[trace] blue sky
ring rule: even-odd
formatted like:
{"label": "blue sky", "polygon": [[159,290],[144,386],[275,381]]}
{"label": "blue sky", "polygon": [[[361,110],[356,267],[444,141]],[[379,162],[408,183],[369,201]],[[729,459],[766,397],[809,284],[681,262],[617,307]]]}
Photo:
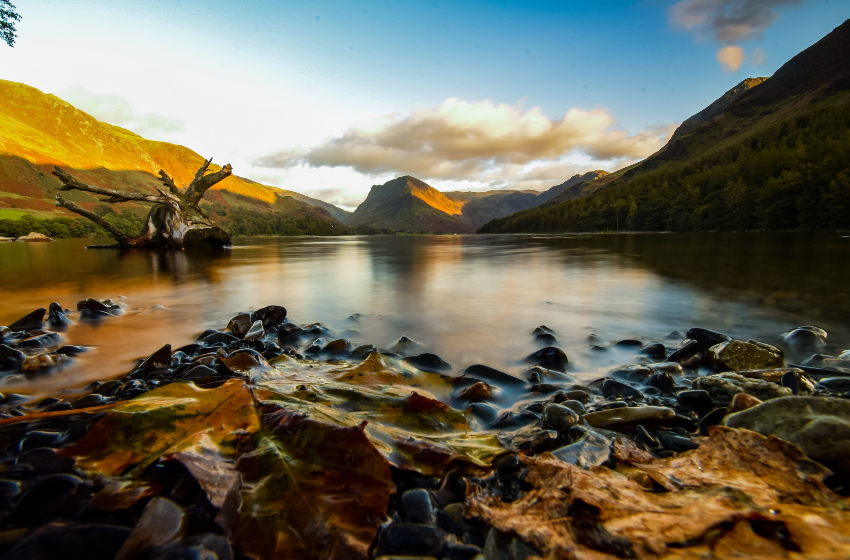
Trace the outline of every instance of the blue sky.
{"label": "blue sky", "polygon": [[785,0],[585,1],[260,1],[231,2],[90,0],[67,3],[39,0],[17,0],[22,20],[16,48],[0,47],[0,78],[23,82],[55,94],[98,117],[149,137],[183,144],[220,162],[231,161],[237,174],[353,207],[372,186],[402,174],[414,174],[442,190],[500,188],[546,188],[588,169],[616,169],[646,156],[662,145],[676,124],[698,111],[747,76],[771,75],[781,64],[850,17],[850,2]]}

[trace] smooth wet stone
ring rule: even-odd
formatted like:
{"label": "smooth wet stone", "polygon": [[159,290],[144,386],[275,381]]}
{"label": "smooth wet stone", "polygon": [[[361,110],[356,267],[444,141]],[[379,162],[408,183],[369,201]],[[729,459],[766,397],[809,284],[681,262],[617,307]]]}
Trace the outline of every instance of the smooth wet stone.
{"label": "smooth wet stone", "polygon": [[699,444],[687,438],[662,429],[657,429],[654,432],[660,443],[667,449],[677,452],[683,452],[698,448]]}
{"label": "smooth wet stone", "polygon": [[500,409],[486,402],[474,402],[469,405],[471,413],[473,414],[483,422],[488,424],[495,421],[500,413]]}
{"label": "smooth wet stone", "polygon": [[18,347],[25,348],[44,348],[58,346],[63,340],[60,334],[52,332],[45,332],[45,333],[30,337],[22,340],[18,343]]}
{"label": "smooth wet stone", "polygon": [[560,403],[571,400],[575,400],[585,404],[590,401],[590,395],[586,391],[579,389],[573,389],[562,393],[559,393],[553,396],[553,402]]}
{"label": "smooth wet stone", "polygon": [[639,349],[644,346],[641,341],[634,339],[625,339],[619,341],[614,344],[614,348],[625,350],[635,350]]}
{"label": "smooth wet stone", "polygon": [[688,330],[686,334],[687,338],[696,341],[701,353],[706,353],[711,347],[724,342],[731,341],[732,337],[716,331],[698,327],[695,327]]}
{"label": "smooth wet stone", "polygon": [[759,399],[746,393],[738,393],[733,397],[726,410],[726,414],[730,414],[742,411],[753,407],[764,402]]}
{"label": "smooth wet stone", "polygon": [[708,429],[712,426],[721,424],[727,412],[727,408],[723,407],[718,407],[707,413],[699,420],[698,424],[700,435],[705,436],[709,435]]}
{"label": "smooth wet stone", "polygon": [[566,462],[586,469],[601,465],[609,460],[611,440],[594,430],[581,426],[575,426],[570,430],[569,437],[572,443],[553,451],[553,455]]}
{"label": "smooth wet stone", "polygon": [[649,344],[640,349],[640,353],[655,359],[665,359],[667,355],[666,348],[663,344],[659,343],[652,343],[654,344]]}
{"label": "smooth wet stone", "polygon": [[714,405],[708,392],[703,390],[686,390],[678,392],[676,396],[678,402],[683,408],[697,412],[703,412],[708,411],[714,408]]}
{"label": "smooth wet stone", "polygon": [[257,310],[251,314],[250,318],[251,322],[260,321],[266,330],[277,327],[285,321],[287,316],[287,311],[284,307],[276,305],[270,305]]}
{"label": "smooth wet stone", "polygon": [[221,332],[216,332],[209,335],[202,340],[204,344],[209,345],[221,343],[228,345],[238,342],[240,339],[233,335],[229,333]]}
{"label": "smooth wet stone", "polygon": [[428,525],[393,523],[382,528],[379,535],[375,555],[406,555],[438,557],[446,544],[446,532],[442,529]]}
{"label": "smooth wet stone", "polygon": [[845,376],[850,377],[850,367],[816,367],[799,364],[789,364],[789,367],[797,368],[811,376],[822,377]]}
{"label": "smooth wet stone", "polygon": [[90,322],[96,323],[105,318],[110,318],[116,316],[109,312],[96,309],[83,309],[78,316],[80,320]]}
{"label": "smooth wet stone", "polygon": [[352,347],[348,340],[344,339],[337,339],[326,344],[322,349],[322,353],[332,356],[343,356],[347,355],[352,351]]}
{"label": "smooth wet stone", "polygon": [[59,310],[60,311],[51,311],[48,316],[47,323],[50,328],[56,330],[65,331],[73,324],[71,320],[67,318],[67,317],[63,311]]}
{"label": "smooth wet stone", "polygon": [[748,370],[736,371],[735,374],[752,379],[760,379],[774,383],[781,384],[781,378],[787,373],[791,372],[804,373],[798,368],[770,368],[772,369],[752,370]]}
{"label": "smooth wet stone", "polygon": [[168,367],[170,365],[172,353],[170,344],[167,344],[162,347],[153,353],[140,364],[135,371],[148,372],[158,368]]}
{"label": "smooth wet stone", "polygon": [[811,458],[825,465],[837,473],[850,473],[850,400],[830,397],[790,397],[768,401],[743,411],[727,416],[724,423],[727,427],[748,429],[764,435],[771,435],[797,445]]}
{"label": "smooth wet stone", "polygon": [[526,372],[526,377],[530,383],[539,383],[543,380],[542,374],[540,370],[536,368],[532,368]]}
{"label": "smooth wet stone", "polygon": [[655,449],[661,448],[661,444],[655,434],[642,425],[638,425],[636,429],[637,439],[649,447]]}
{"label": "smooth wet stone", "polygon": [[817,367],[846,367],[850,364],[850,360],[836,356],[832,356],[821,354],[814,354],[802,362],[802,365]]}
{"label": "smooth wet stone", "polygon": [[598,346],[602,347],[605,343],[603,339],[595,334],[590,334],[586,340],[589,346]]}
{"label": "smooth wet stone", "polygon": [[40,308],[34,311],[33,311],[9,325],[8,324],[8,329],[13,332],[22,331],[30,331],[40,329],[43,324],[43,320],[47,310],[46,308]]}
{"label": "smooth wet stone", "polygon": [[659,394],[670,395],[675,391],[676,385],[674,378],[670,373],[664,372],[659,373],[655,373],[645,382],[652,388],[657,389]]}
{"label": "smooth wet stone", "polygon": [[509,410],[500,414],[496,421],[492,424],[491,428],[496,429],[511,430],[520,428],[539,421],[538,417],[532,413],[524,414],[515,414]]}
{"label": "smooth wet stone", "polygon": [[57,353],[68,356],[76,356],[84,353],[89,351],[89,348],[81,346],[69,345],[64,345],[57,350]]}
{"label": "smooth wet stone", "polygon": [[836,377],[834,378],[830,378],[820,379],[817,384],[836,393],[844,393],[850,391],[850,378],[846,377]]}
{"label": "smooth wet stone", "polygon": [[564,384],[538,383],[530,386],[529,392],[546,394],[556,392],[564,389]]}
{"label": "smooth wet stone", "polygon": [[697,340],[687,340],[682,346],[667,357],[667,360],[671,362],[675,362],[685,367],[691,367],[695,365],[699,362],[700,349]]}
{"label": "smooth wet stone", "polygon": [[768,400],[792,395],[789,390],[777,384],[759,379],[753,379],[741,376],[735,373],[729,372],[698,378],[693,381],[693,389],[706,391],[710,394],[712,401],[719,405],[727,405],[737,393],[747,393],[761,400]]}
{"label": "smooth wet stone", "polygon": [[795,329],[784,335],[783,341],[795,348],[801,350],[814,350],[826,346],[828,334],[824,329],[814,326],[803,326]]}
{"label": "smooth wet stone", "polygon": [[499,396],[499,389],[485,382],[481,381],[475,383],[469,387],[459,392],[457,396],[458,400],[469,402],[478,402],[498,400]]}
{"label": "smooth wet stone", "polygon": [[406,336],[401,336],[388,350],[404,355],[410,354],[422,348],[421,344]]}
{"label": "smooth wet stone", "polygon": [[359,346],[352,351],[351,356],[353,359],[360,360],[365,360],[372,353],[377,351],[376,347],[371,344],[368,344]]}
{"label": "smooth wet stone", "polygon": [[61,401],[51,405],[44,409],[44,412],[57,412],[67,410],[69,410],[73,408],[71,403],[66,401]]}
{"label": "smooth wet stone", "polygon": [[672,423],[676,416],[675,411],[667,407],[648,406],[644,407],[627,407],[590,412],[581,418],[591,426],[614,430],[634,428],[639,424],[650,425],[666,425]]}
{"label": "smooth wet stone", "polygon": [[420,488],[409,490],[403,493],[400,500],[400,512],[405,523],[414,523],[428,525],[436,525],[437,517],[428,491]]}
{"label": "smooth wet stone", "polygon": [[640,391],[626,384],[614,379],[605,379],[601,385],[600,392],[607,398],[630,398],[636,400],[642,400],[644,397]]}
{"label": "smooth wet stone", "polygon": [[814,393],[815,389],[814,383],[800,370],[793,370],[785,372],[780,381],[781,385],[789,390],[793,395],[810,395]]}
{"label": "smooth wet stone", "polygon": [[683,376],[684,372],[681,365],[675,362],[659,362],[648,365],[653,373],[668,373],[675,376]]}
{"label": "smooth wet stone", "polygon": [[106,396],[112,396],[116,394],[123,384],[120,380],[112,380],[104,383],[97,388],[94,392]]}
{"label": "smooth wet stone", "polygon": [[179,540],[186,534],[188,521],[182,508],[170,500],[156,495],[147,505],[138,521],[116,556],[116,560],[131,560],[154,547],[166,545]]}
{"label": "smooth wet stone", "polygon": [[73,408],[78,409],[88,408],[103,405],[111,401],[102,394],[93,393],[82,397],[73,402]]}
{"label": "smooth wet stone", "polygon": [[571,410],[580,416],[581,416],[587,413],[587,411],[584,405],[581,401],[577,400],[567,400],[556,403]]}
{"label": "smooth wet stone", "polygon": [[0,369],[11,369],[24,362],[26,357],[23,353],[4,344],[0,344]]}
{"label": "smooth wet stone", "polygon": [[469,377],[486,381],[498,385],[523,387],[527,384],[523,379],[482,364],[476,364],[466,368],[462,373],[464,377]]}
{"label": "smooth wet stone", "polygon": [[255,340],[263,338],[266,334],[262,322],[258,320],[259,321],[254,321],[244,336],[244,340]]}
{"label": "smooth wet stone", "polygon": [[130,529],[113,525],[79,524],[64,522],[55,522],[39,528],[29,533],[3,556],[3,560],[59,560],[67,558],[78,558],[88,560],[112,560],[130,533]]}
{"label": "smooth wet stone", "polygon": [[785,365],[782,351],[769,345],[751,340],[746,342],[739,340],[731,340],[712,346],[705,354],[705,358],[713,367],[723,370],[751,370],[781,368]]}
{"label": "smooth wet stone", "polygon": [[570,408],[556,403],[548,403],[543,410],[544,428],[561,432],[566,432],[581,421],[581,416]]}
{"label": "smooth wet stone", "polygon": [[199,365],[192,368],[184,374],[182,375],[181,379],[189,380],[198,379],[202,379],[218,375],[217,372],[211,368],[204,365]]}
{"label": "smooth wet stone", "polygon": [[45,477],[28,490],[17,505],[10,517],[15,523],[24,524],[29,524],[47,517],[68,517],[73,518],[89,501],[91,494],[91,484],[82,480],[76,476],[65,474],[55,474]]}
{"label": "smooth wet stone", "polygon": [[250,330],[254,322],[249,313],[240,313],[232,318],[229,322],[226,328],[237,338],[242,339]]}
{"label": "smooth wet stone", "polygon": [[48,368],[61,365],[71,360],[68,356],[54,353],[42,354],[26,357],[20,368],[23,373],[33,373]]}
{"label": "smooth wet stone", "polygon": [[607,376],[614,377],[623,378],[634,381],[644,381],[652,375],[653,371],[649,366],[641,364],[631,364],[618,367],[607,372]]}
{"label": "smooth wet stone", "polygon": [[63,457],[57,454],[54,449],[48,448],[34,448],[20,454],[15,461],[19,465],[23,464],[31,466],[35,472],[42,476],[60,473],[64,473],[70,471],[75,463],[74,459]]}
{"label": "smooth wet stone", "polygon": [[543,430],[533,436],[528,443],[527,448],[531,450],[533,453],[538,454],[557,449],[563,446],[566,441],[565,437],[559,432],[555,430]]}
{"label": "smooth wet stone", "polygon": [[532,331],[532,336],[537,336],[546,334],[551,335],[556,335],[556,332],[545,325],[541,325]]}
{"label": "smooth wet stone", "polygon": [[551,346],[557,344],[558,342],[555,336],[547,333],[543,334],[539,334],[535,336],[534,341],[537,345],[538,344],[545,346]]}
{"label": "smooth wet stone", "polygon": [[81,312],[86,311],[91,311],[104,313],[111,316],[112,316],[124,313],[121,307],[115,304],[110,300],[99,300],[92,298],[88,298],[77,303],[77,310]]}
{"label": "smooth wet stone", "polygon": [[545,368],[554,369],[560,371],[565,371],[568,361],[568,356],[560,349],[552,346],[548,346],[531,354],[524,359],[524,363],[529,363],[541,366]]}

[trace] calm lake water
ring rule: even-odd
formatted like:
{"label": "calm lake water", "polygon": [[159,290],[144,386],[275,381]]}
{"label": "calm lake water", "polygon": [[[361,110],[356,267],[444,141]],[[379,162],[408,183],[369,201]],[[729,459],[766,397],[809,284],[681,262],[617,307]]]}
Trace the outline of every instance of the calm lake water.
{"label": "calm lake water", "polygon": [[554,329],[576,375],[594,378],[617,364],[633,362],[634,357],[608,352],[603,359],[591,356],[586,339],[592,332],[611,343],[630,337],[677,346],[682,336],[670,334],[696,325],[780,345],[782,333],[800,325],[814,324],[827,329],[832,350],[850,348],[850,282],[850,238],[839,235],[770,234],[626,234],[618,235],[349,237],[333,238],[246,238],[222,254],[160,253],[141,251],[85,250],[92,240],[63,240],[42,244],[0,243],[0,324],[8,324],[30,311],[56,301],[72,311],[84,297],[111,298],[127,307],[127,314],[95,325],[77,324],[65,335],[66,343],[96,347],[60,372],[31,379],[16,376],[0,380],[0,391],[40,395],[79,391],[88,381],[124,375],[135,362],[166,343],[183,346],[208,327],[223,328],[234,314],[274,303],[287,307],[290,319],[299,323],[321,322],[349,340],[388,348],[401,334],[409,336],[459,369],[478,362],[516,373],[525,369],[517,361],[537,349],[530,333],[539,324]]}

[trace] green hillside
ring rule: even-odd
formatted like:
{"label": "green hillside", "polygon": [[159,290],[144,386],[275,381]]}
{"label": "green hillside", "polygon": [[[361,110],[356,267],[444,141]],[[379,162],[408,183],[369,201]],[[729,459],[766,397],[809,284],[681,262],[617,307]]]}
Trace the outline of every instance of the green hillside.
{"label": "green hillside", "polygon": [[590,231],[620,230],[649,231],[850,229],[850,20],[781,67],[771,78],[758,83],[740,95],[719,114],[679,134],[659,152],[639,164],[586,185],[597,189],[588,196],[564,202],[557,201],[492,221],[478,230],[483,233]]}

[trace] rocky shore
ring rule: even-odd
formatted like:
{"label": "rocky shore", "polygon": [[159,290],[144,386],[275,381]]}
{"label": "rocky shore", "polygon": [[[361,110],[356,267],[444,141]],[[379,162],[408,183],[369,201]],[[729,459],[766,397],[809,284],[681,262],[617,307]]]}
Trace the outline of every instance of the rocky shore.
{"label": "rocky shore", "polygon": [[[632,360],[591,381],[581,380],[552,330],[542,325],[530,333],[541,349],[521,359],[527,366],[519,376],[480,363],[458,369],[403,335],[390,348],[352,344],[320,324],[296,325],[280,305],[238,314],[223,331],[208,329],[184,347],[163,346],[124,375],[91,383],[83,396],[32,401],[20,394],[0,394],[0,559],[117,558],[125,559],[340,558],[422,558],[516,560],[531,558],[726,558],[731,556],[850,558],[850,351],[830,348],[826,331],[807,325],[782,335],[782,345],[804,359],[791,364],[780,347],[696,327],[659,341],[587,339],[590,355],[631,355]],[[0,329],[0,376],[53,375],[87,348],[65,345],[61,333],[81,321],[119,321],[124,309],[110,300],[86,299],[73,312],[54,302]]]}

